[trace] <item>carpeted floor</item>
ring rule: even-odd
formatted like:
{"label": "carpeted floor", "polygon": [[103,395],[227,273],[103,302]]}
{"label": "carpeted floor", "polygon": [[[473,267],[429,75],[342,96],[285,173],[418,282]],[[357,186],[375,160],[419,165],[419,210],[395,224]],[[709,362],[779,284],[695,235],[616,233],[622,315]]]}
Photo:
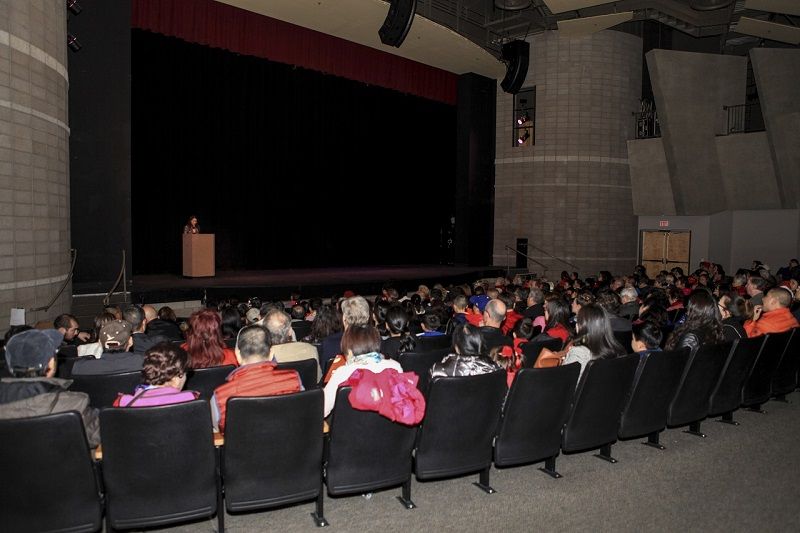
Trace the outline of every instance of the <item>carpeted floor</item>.
{"label": "carpeted floor", "polygon": [[[615,444],[612,453],[620,462],[610,465],[588,453],[558,457],[557,470],[565,477],[555,480],[537,470],[538,465],[492,471],[491,484],[498,492],[489,496],[472,485],[478,475],[435,482],[412,482],[412,497],[418,509],[405,510],[396,499],[400,487],[377,493],[371,497],[325,498],[325,515],[331,525],[325,530],[362,532],[467,531],[800,531],[800,447],[800,392],[790,395],[791,404],[771,402],[765,406],[767,414],[737,411],[738,427],[707,420],[701,429],[709,436],[705,440],[673,429],[662,434],[663,452],[640,444],[641,439]],[[242,515],[226,515],[226,529],[231,532],[294,531],[316,531],[311,516],[313,502],[276,510]],[[216,519],[163,530],[180,532],[215,531]]]}

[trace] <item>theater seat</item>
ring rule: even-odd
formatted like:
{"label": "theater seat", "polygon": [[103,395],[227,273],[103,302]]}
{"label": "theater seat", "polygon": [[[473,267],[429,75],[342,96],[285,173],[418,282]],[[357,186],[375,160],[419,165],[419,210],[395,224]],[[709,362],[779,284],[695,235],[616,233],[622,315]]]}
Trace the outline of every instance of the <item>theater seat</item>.
{"label": "theater seat", "polygon": [[765,343],[757,359],[752,371],[745,384],[743,395],[742,405],[753,411],[762,412],[761,406],[768,401],[772,394],[772,381],[775,376],[782,357],[792,334],[792,330],[780,333],[767,334]]}
{"label": "theater seat", "polygon": [[73,376],[69,390],[88,394],[91,406],[100,409],[100,408],[111,407],[120,393],[127,394],[131,394],[134,390],[141,382],[141,371],[134,371],[124,373],[97,375],[83,375]]}
{"label": "theater seat", "polygon": [[791,330],[791,336],[772,381],[771,390],[771,394],[778,400],[785,401],[785,396],[795,390],[798,385],[798,367],[800,367],[800,332],[800,328],[795,328]]}
{"label": "theater seat", "polygon": [[187,379],[183,390],[192,390],[200,393],[200,399],[210,400],[216,388],[226,382],[227,377],[236,367],[231,365],[213,367],[196,369],[192,369],[187,372]]}
{"label": "theater seat", "polygon": [[761,336],[753,338],[744,338],[736,340],[730,357],[714,391],[711,396],[709,411],[709,417],[722,415],[721,422],[738,425],[733,419],[733,412],[737,410],[742,403],[744,385],[764,345],[765,337]]}

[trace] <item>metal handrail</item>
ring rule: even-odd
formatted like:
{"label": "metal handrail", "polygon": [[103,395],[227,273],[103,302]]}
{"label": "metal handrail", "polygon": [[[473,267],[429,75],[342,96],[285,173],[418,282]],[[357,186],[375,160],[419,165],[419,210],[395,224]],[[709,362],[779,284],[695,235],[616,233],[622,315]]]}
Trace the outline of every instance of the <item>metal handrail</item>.
{"label": "metal handrail", "polygon": [[546,251],[533,245],[529,244],[528,246],[533,248],[543,253],[549,257],[569,266],[577,270],[580,268],[577,266],[567,261],[556,256],[554,256]]}
{"label": "metal handrail", "polygon": [[71,266],[68,274],[64,282],[59,290],[53,297],[50,302],[46,305],[41,307],[29,309],[30,312],[47,311],[51,308],[63,292],[66,287],[69,283],[73,275],[74,269],[76,263],[77,255],[77,250],[73,248],[74,249],[70,249],[71,258]]}
{"label": "metal handrail", "polygon": [[127,287],[126,264],[126,252],[124,248],[122,251],[122,265],[118,276],[115,282],[109,291],[106,295],[103,300],[103,305],[105,306],[109,305],[110,298],[114,291],[118,286],[121,279],[123,282],[123,287],[124,301],[127,302]]}
{"label": "metal handrail", "polygon": [[[510,246],[506,245],[504,249],[515,252],[517,254],[522,256],[535,263],[541,267],[546,269],[546,266],[538,261],[529,256]],[[510,269],[510,262],[508,259],[508,253],[507,255],[507,273]]]}

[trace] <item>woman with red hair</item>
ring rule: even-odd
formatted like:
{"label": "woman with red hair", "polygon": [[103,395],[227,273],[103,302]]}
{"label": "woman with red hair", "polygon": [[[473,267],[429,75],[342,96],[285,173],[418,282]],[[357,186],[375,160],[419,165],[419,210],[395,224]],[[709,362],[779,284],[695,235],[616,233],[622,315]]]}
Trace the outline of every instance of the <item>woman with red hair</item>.
{"label": "woman with red hair", "polygon": [[233,365],[238,366],[234,349],[226,347],[222,338],[220,314],[213,309],[203,309],[192,314],[189,319],[189,329],[187,333],[186,341],[181,347],[187,351],[190,357],[190,368],[204,368],[216,366]]}

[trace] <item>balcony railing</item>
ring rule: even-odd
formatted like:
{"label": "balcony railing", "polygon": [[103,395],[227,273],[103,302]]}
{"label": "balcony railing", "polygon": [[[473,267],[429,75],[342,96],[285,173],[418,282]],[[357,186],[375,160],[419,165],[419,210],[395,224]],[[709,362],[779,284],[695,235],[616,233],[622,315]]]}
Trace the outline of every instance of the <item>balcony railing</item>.
{"label": "balcony railing", "polygon": [[644,139],[661,137],[660,124],[656,110],[654,109],[634,113],[635,121],[635,139]]}
{"label": "balcony railing", "polygon": [[732,106],[722,106],[727,114],[727,134],[732,134],[762,131],[765,129],[763,117],[761,113],[760,103],[756,101],[750,103]]}

